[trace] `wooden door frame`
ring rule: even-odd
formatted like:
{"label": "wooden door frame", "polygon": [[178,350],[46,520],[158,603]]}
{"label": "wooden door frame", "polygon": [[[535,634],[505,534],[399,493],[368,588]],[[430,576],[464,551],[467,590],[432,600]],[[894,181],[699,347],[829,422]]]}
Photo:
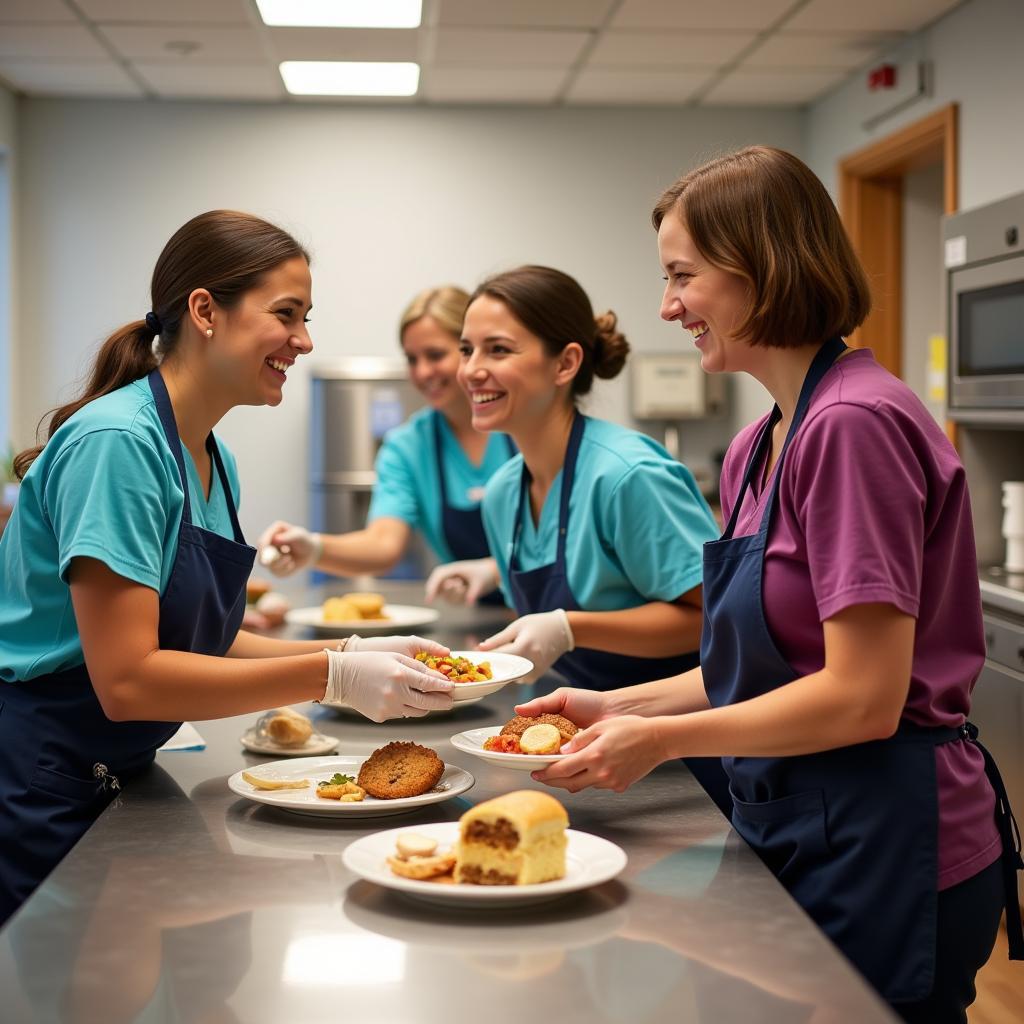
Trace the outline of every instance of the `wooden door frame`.
{"label": "wooden door frame", "polygon": [[867,273],[872,291],[872,312],[862,326],[849,338],[850,344],[871,347],[879,362],[899,377],[902,371],[902,260],[903,178],[907,172],[939,162],[943,171],[943,211],[946,215],[958,210],[958,106],[954,103],[840,160],[839,165],[840,216]]}

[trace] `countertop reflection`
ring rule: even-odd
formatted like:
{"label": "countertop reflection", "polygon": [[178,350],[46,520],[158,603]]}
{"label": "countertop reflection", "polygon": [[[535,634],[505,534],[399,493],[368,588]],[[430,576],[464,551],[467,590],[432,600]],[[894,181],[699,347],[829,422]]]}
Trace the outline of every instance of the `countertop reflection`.
{"label": "countertop reflection", "polygon": [[[448,738],[457,731],[507,720],[514,701],[557,683],[547,678],[534,687],[508,687],[474,705],[421,719],[379,725],[310,704],[319,731],[339,737],[341,754],[366,754],[391,739],[413,739],[473,773],[477,784],[461,797],[402,816],[345,821],[304,817],[238,799],[225,785],[229,774],[269,758],[244,753],[237,740],[258,715],[198,724],[206,750],[160,753],[155,767],[130,785],[0,934],[0,986],[3,1021],[144,1022],[379,1022],[386,1024],[522,1023],[524,1017],[569,1024],[603,1022],[883,1023],[895,1019],[777,884],[680,764],[665,765],[626,793],[561,794],[574,828],[603,836],[625,848],[630,862],[618,880],[537,908],[454,910],[425,905],[353,877],[342,864],[341,852],[350,840],[383,829],[456,819],[468,806],[499,793],[536,785],[527,774],[503,771],[453,749]],[[502,623],[501,610],[459,610],[445,613],[433,635],[455,647],[467,647]],[[382,587],[393,602],[421,604],[421,589],[394,584]]]}

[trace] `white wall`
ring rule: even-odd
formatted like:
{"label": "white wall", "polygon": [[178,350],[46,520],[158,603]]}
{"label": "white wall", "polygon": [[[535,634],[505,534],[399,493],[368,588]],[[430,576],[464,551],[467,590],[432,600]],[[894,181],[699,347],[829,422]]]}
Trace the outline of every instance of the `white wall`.
{"label": "white wall", "polygon": [[1024,2],[1020,0],[971,0],[891,52],[891,62],[901,65],[918,60],[930,60],[934,66],[934,94],[867,131],[861,123],[877,110],[878,99],[867,91],[864,75],[857,75],[808,110],[804,151],[810,165],[836,196],[838,160],[850,153],[872,143],[950,103],[959,103],[959,206],[964,210],[1024,190],[1024,131],[1021,124],[1024,99]]}
{"label": "white wall", "polygon": [[[305,521],[308,364],[342,355],[397,353],[395,326],[401,307],[420,288],[449,280],[471,286],[486,273],[526,261],[552,264],[578,277],[599,309],[614,308],[630,341],[640,350],[671,350],[690,339],[657,317],[662,284],[649,212],[657,195],[682,169],[720,150],[760,141],[800,151],[802,119],[797,111],[686,110],[349,108],[336,106],[201,105],[104,101],[30,100],[22,103],[19,262],[23,293],[17,338],[25,357],[19,369],[21,439],[26,441],[40,413],[73,392],[94,348],[110,330],[148,310],[148,278],[162,243],[184,220],[205,209],[228,205],[264,215],[297,234],[314,254],[313,357],[291,374],[281,408],[234,410],[219,430],[239,457],[244,490],[243,527],[250,536],[275,516]],[[614,420],[628,421],[624,378],[601,385],[589,409]],[[731,424],[722,424],[722,442],[729,440]]]}
{"label": "white wall", "polygon": [[17,100],[10,91],[0,84],[0,456],[5,456],[10,442],[13,416],[12,406],[15,389],[14,382],[12,342],[14,323],[14,301],[13,256],[15,164],[17,122]]}

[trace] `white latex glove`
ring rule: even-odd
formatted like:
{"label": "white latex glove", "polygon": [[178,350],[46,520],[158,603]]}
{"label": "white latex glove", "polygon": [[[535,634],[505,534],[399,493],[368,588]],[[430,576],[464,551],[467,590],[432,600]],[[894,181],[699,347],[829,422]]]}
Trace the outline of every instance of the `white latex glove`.
{"label": "white latex glove", "polygon": [[314,564],[323,552],[323,541],[321,535],[282,521],[276,521],[262,533],[257,543],[260,563],[279,577],[289,576],[299,570]]}
{"label": "white latex glove", "polygon": [[351,635],[344,646],[344,653],[363,652],[388,652],[400,654],[413,659],[417,653],[424,651],[432,655],[443,657],[450,654],[450,649],[431,640],[416,636],[393,636],[364,638],[357,635]]}
{"label": "white latex glove", "polygon": [[534,665],[533,671],[518,682],[525,683],[533,682],[547,671],[561,655],[573,650],[575,646],[574,639],[566,612],[562,608],[548,612],[529,614],[517,619],[501,631],[479,644],[479,650],[515,654],[529,659]]}
{"label": "white latex glove", "polygon": [[450,603],[474,605],[480,597],[499,586],[500,579],[496,561],[490,557],[486,558],[456,561],[438,566],[432,571],[426,582],[426,600],[431,603],[439,596]]}
{"label": "white latex glove", "polygon": [[427,669],[425,665],[401,654],[377,652],[340,652],[328,649],[329,668],[328,681],[323,700],[348,705],[376,723],[397,718],[421,717],[431,710],[446,710],[452,706],[452,683],[439,673]]}

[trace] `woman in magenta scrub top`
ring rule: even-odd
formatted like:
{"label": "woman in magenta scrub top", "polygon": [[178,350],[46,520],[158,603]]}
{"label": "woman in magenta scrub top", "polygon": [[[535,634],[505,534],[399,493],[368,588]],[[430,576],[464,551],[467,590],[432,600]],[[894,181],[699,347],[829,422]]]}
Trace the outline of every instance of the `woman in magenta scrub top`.
{"label": "woman in magenta scrub top", "polygon": [[849,350],[841,340],[863,322],[871,305],[866,280],[825,188],[801,161],[780,150],[753,146],[694,169],[666,190],[653,211],[666,287],[660,315],[693,335],[705,372],[748,372],[771,393],[776,406],[734,439],[723,466],[721,491],[726,530],[704,550],[704,622],[700,667],[683,675],[605,694],[568,688],[518,707],[519,714],[563,713],[586,728],[564,749],[571,754],[534,777],[573,792],[589,786],[622,790],[670,757],[721,755],[730,781],[733,824],[814,920],[907,1022],[965,1022],[977,971],[991,953],[1002,908],[1007,907],[1011,958],[1024,957],[1016,884],[1020,843],[997,771],[966,716],[985,652],[971,513],[964,471],[951,444],[911,390],[877,364],[869,350]]}

